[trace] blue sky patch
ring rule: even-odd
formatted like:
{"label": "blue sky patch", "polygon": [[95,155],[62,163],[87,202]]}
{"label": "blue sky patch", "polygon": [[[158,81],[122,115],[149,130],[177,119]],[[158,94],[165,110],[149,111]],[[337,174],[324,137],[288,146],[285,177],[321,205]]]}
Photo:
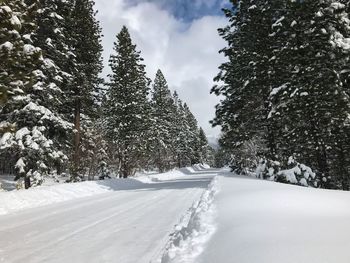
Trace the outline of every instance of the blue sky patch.
{"label": "blue sky patch", "polygon": [[209,15],[219,16],[223,15],[222,8],[227,4],[228,0],[128,0],[130,5],[134,5],[143,2],[150,2],[155,3],[161,7],[169,12],[177,18],[187,22],[190,22],[201,17]]}

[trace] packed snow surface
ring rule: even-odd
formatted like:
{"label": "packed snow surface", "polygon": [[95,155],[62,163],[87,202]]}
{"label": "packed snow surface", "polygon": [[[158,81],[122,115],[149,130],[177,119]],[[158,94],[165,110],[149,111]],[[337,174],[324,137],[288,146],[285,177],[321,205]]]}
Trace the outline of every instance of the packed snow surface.
{"label": "packed snow surface", "polygon": [[[62,184],[49,186],[37,187],[25,190],[6,192],[0,192],[0,215],[10,213],[29,208],[33,208],[78,198],[93,196],[98,194],[113,193],[117,190],[126,190],[142,188],[155,187],[157,182],[161,182],[167,180],[177,179],[186,176],[186,174],[195,173],[194,169],[190,167],[161,174],[151,174],[147,175],[141,174],[134,178],[126,179],[115,179],[103,181],[94,181],[72,184]],[[0,179],[0,183],[9,185],[12,179],[12,189],[15,188],[13,178],[9,176],[2,176]],[[19,167],[22,162],[19,162]],[[150,183],[154,183],[151,186]]]}
{"label": "packed snow surface", "polygon": [[162,256],[172,234],[176,232],[176,227],[181,221],[182,216],[187,214],[203,198],[217,172],[213,170],[202,171],[196,169],[184,169],[164,174],[145,175],[125,180],[119,179],[102,181],[60,185],[36,188],[26,191],[13,191],[0,193],[0,206],[4,215],[0,215],[0,262],[48,262],[83,263],[94,262],[143,263],[156,262]]}
{"label": "packed snow surface", "polygon": [[234,176],[228,173],[218,177],[218,182],[220,189],[213,203],[217,211],[216,220],[217,228],[213,236],[207,244],[203,253],[193,262],[200,263],[292,263],[350,263],[350,192],[322,190],[282,184],[272,182]]}

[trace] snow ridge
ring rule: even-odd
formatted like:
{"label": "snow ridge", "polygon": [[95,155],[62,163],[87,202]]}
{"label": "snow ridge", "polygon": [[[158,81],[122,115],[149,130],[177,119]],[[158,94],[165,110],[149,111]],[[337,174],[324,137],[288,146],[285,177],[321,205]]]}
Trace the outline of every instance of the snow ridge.
{"label": "snow ridge", "polygon": [[185,263],[193,262],[203,251],[207,242],[215,232],[216,226],[214,222],[215,216],[215,209],[213,202],[215,196],[219,190],[218,189],[217,177],[215,177],[210,184],[207,190],[204,192],[199,201],[195,202],[194,204],[181,219],[179,224],[175,226],[175,229],[164,249],[163,254],[156,262],[161,263]]}

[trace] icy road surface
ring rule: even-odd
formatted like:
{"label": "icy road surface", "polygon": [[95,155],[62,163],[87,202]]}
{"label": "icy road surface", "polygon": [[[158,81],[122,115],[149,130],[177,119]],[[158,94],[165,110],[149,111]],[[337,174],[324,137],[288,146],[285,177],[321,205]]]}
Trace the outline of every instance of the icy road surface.
{"label": "icy road surface", "polygon": [[146,183],[138,182],[127,186],[125,190],[118,187],[112,191],[88,197],[80,198],[36,208],[32,208],[0,216],[0,262],[10,263],[15,262],[76,263],[84,262],[147,263],[161,256],[162,250],[169,239],[169,235],[182,216],[201,196],[217,173],[213,170],[190,172],[176,178],[169,176],[162,181],[161,177],[154,182]]}

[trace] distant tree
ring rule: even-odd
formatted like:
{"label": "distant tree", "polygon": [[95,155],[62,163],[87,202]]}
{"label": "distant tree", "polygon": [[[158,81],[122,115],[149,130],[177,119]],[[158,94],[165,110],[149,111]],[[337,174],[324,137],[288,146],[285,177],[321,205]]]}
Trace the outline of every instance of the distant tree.
{"label": "distant tree", "polygon": [[153,86],[152,101],[152,135],[153,139],[152,144],[152,153],[155,164],[158,168],[160,172],[162,172],[172,167],[173,152],[172,145],[172,131],[174,123],[174,101],[172,97],[166,80],[162,72],[158,70],[155,78]]}
{"label": "distant tree", "polygon": [[202,127],[199,128],[198,138],[199,148],[198,147],[199,153],[199,157],[200,163],[204,163],[209,165],[212,166],[214,165],[214,149],[209,145],[207,137]]}
{"label": "distant tree", "polygon": [[189,155],[188,132],[189,128],[186,117],[185,111],[182,100],[179,97],[176,91],[173,94],[173,99],[175,104],[174,113],[172,136],[174,140],[172,141],[174,153],[178,168],[179,167],[184,167],[191,164],[191,160]]}
{"label": "distant tree", "polygon": [[189,157],[191,165],[200,163],[200,153],[201,149],[200,148],[199,133],[198,122],[186,103],[184,105],[185,122],[187,126],[185,132],[186,130],[186,145],[187,143],[186,155]]}
{"label": "distant tree", "polygon": [[231,164],[232,164],[231,160],[230,153],[228,153],[224,148],[220,148],[215,151],[214,161],[214,165],[213,166],[217,168],[222,168]]}

